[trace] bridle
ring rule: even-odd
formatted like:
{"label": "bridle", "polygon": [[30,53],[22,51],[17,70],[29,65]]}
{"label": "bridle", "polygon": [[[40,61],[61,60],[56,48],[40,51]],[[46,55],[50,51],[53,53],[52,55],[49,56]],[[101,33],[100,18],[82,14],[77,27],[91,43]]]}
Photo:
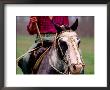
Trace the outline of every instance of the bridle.
{"label": "bridle", "polygon": [[64,54],[62,49],[60,45],[60,41],[58,39],[58,46],[60,50],[63,57],[63,59],[62,59],[66,65],[67,63],[68,65],[68,61],[66,59],[66,53]]}
{"label": "bridle", "polygon": [[[76,60],[77,60],[77,63],[76,64],[72,64],[74,67],[75,65],[82,65],[84,67],[85,65],[83,59],[80,57],[81,55],[79,54],[78,50],[79,51],[78,49],[79,49],[77,44],[76,44],[75,39],[72,36],[70,37],[70,36],[68,36],[68,42],[72,43],[72,48],[75,50],[76,57],[77,59]],[[62,32],[60,35],[57,36],[58,39],[58,46],[60,50],[63,57],[62,61],[67,65],[67,69],[66,68],[64,73],[70,73],[69,68],[71,66],[71,64],[69,65],[69,63],[68,60],[71,61],[71,60],[69,60],[70,59],[70,56],[65,52],[64,54],[62,49],[60,45],[60,39],[59,38],[61,34],[64,33]],[[64,31],[64,32],[72,32],[70,30]],[[68,60],[67,61],[66,54],[68,55]],[[63,35],[63,37],[67,37],[67,35]],[[79,63],[79,58],[82,61]],[[79,56],[79,57],[78,57]],[[81,63],[82,62],[82,63]]]}

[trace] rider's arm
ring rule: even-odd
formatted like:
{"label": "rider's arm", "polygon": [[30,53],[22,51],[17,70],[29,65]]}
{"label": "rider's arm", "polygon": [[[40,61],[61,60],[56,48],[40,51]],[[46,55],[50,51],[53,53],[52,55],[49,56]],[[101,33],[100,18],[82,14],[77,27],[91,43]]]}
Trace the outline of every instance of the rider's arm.
{"label": "rider's arm", "polygon": [[37,18],[39,17],[33,16],[32,17],[31,15],[30,20],[27,26],[27,30],[31,36],[32,35],[33,35],[37,33],[36,22],[37,24]]}

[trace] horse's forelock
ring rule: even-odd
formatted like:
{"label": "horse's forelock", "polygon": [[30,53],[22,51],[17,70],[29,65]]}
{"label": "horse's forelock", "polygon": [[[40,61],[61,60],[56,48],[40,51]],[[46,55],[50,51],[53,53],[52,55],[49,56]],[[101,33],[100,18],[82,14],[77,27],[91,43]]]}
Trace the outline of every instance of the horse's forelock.
{"label": "horse's forelock", "polygon": [[74,40],[76,43],[77,45],[80,40],[76,32],[70,31],[66,31],[68,32],[64,32],[59,35],[58,39],[60,39],[68,43],[69,39],[70,38],[74,39]]}

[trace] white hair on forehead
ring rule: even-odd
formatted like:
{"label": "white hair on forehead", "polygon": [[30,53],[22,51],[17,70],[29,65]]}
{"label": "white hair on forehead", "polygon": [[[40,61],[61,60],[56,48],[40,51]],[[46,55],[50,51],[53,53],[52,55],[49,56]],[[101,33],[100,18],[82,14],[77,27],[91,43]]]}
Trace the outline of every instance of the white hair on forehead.
{"label": "white hair on forehead", "polygon": [[71,32],[67,31],[69,32],[64,32],[59,36],[61,37],[68,36],[66,37],[71,36],[77,36],[76,32],[74,31],[69,31]]}
{"label": "white hair on forehead", "polygon": [[59,37],[63,40],[66,41],[70,38],[73,38],[75,41],[76,43],[76,38],[78,37],[77,33],[75,31],[71,31],[69,32],[65,32],[61,33]]}

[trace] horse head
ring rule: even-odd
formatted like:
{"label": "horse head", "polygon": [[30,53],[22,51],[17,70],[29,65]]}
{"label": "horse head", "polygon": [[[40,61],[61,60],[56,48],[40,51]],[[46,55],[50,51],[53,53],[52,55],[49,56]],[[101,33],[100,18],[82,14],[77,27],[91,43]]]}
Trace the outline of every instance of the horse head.
{"label": "horse head", "polygon": [[83,69],[84,66],[82,65],[84,65],[81,55],[79,47],[80,40],[76,32],[75,31],[77,30],[78,24],[78,19],[76,19],[75,23],[72,23],[74,24],[70,27],[66,25],[58,26],[60,25],[54,24],[58,34],[57,38],[56,42],[57,40],[58,54],[60,59],[65,61],[65,64],[66,62],[68,67],[67,71],[70,71],[68,72],[72,74],[75,73],[80,73]]}

